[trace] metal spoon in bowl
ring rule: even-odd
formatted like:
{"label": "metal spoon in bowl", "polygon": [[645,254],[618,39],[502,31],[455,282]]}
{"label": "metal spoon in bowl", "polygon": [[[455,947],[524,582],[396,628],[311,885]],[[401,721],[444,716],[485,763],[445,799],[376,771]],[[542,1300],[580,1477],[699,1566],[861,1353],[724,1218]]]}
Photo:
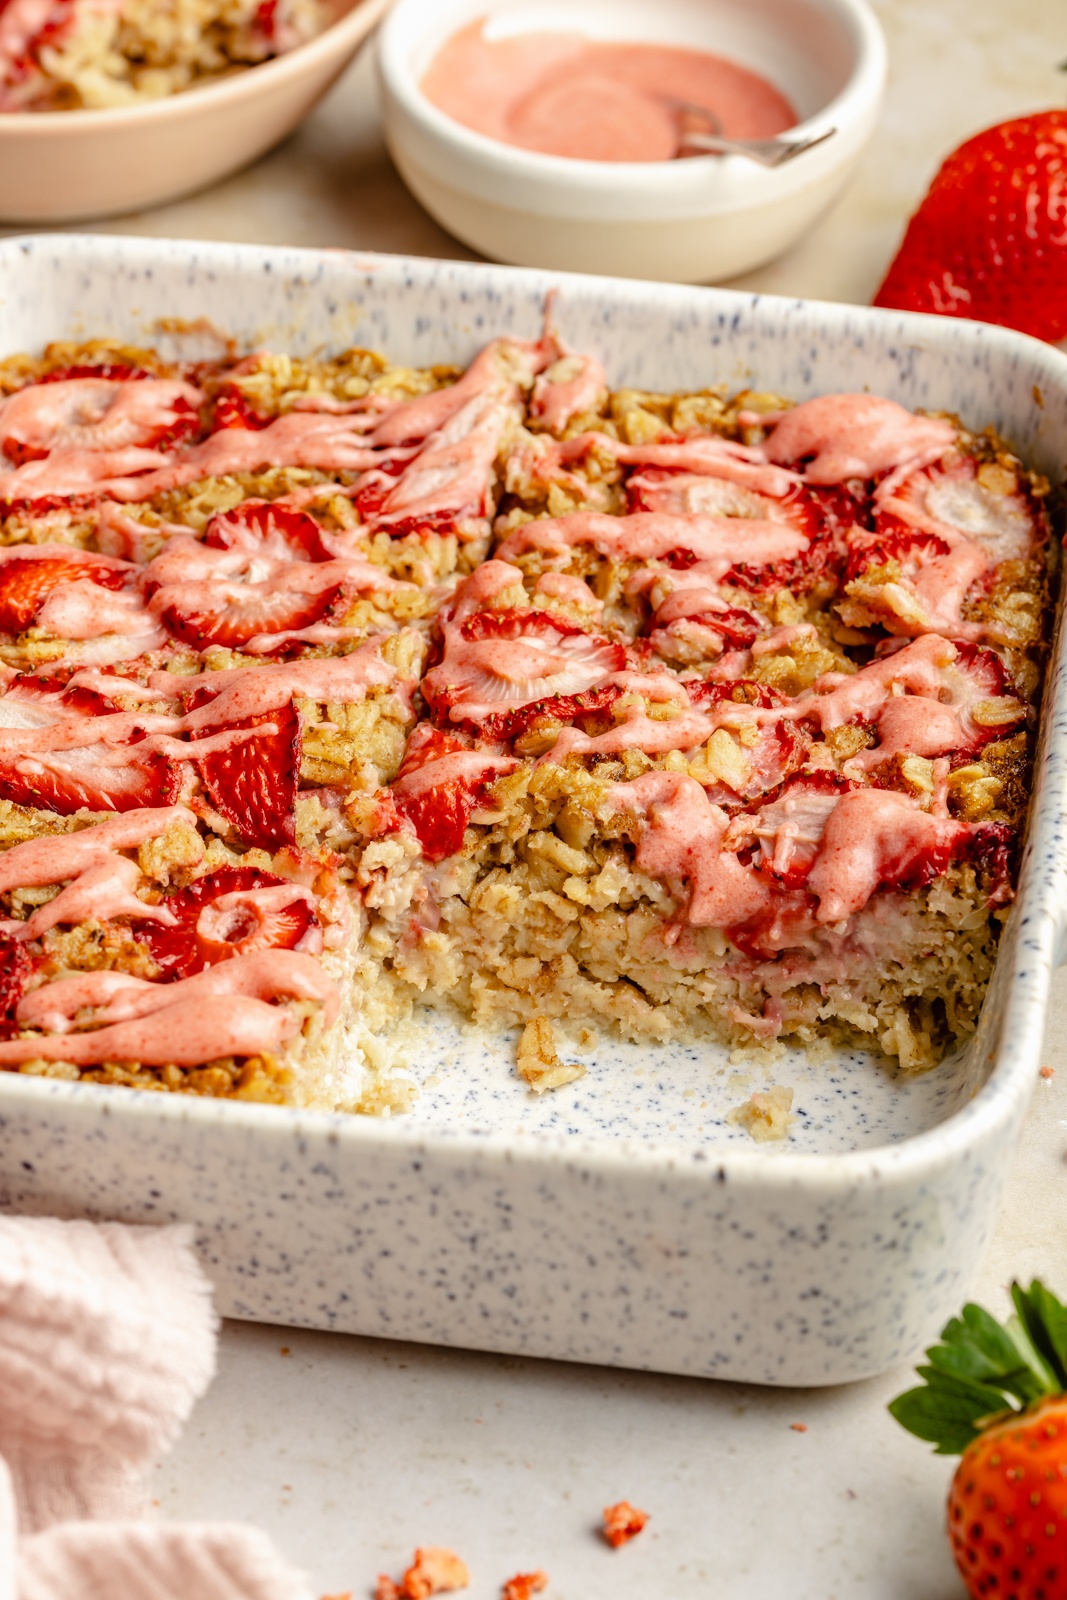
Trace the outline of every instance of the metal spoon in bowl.
{"label": "metal spoon in bowl", "polygon": [[776,168],[824,142],[836,133],[835,127],[809,137],[791,140],[783,136],[762,140],[733,140],[723,136],[721,124],[713,112],[699,105],[678,102],[679,138],[674,159],[706,154],[741,155],[769,168]]}

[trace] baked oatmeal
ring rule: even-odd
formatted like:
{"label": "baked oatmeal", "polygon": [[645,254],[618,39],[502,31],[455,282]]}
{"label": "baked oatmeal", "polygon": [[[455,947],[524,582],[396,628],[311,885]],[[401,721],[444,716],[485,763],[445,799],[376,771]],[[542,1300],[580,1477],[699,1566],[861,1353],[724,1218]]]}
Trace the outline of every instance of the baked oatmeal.
{"label": "baked oatmeal", "polygon": [[400,1110],[411,1090],[390,1071],[398,1031],[416,1003],[433,1003],[497,1031],[520,1027],[523,1077],[542,1090],[581,1076],[556,1054],[556,1025],[653,1042],[706,1038],[743,1048],[785,1039],[864,1045],[919,1070],[973,1032],[1013,889],[1051,611],[1047,488],[997,437],[869,395],[828,395],[798,405],[768,394],[612,392],[600,361],[542,339],[494,339],[467,368],[408,369],[360,349],[313,361],[265,352],[186,366],[99,340],[0,363],[0,944],[0,1067],[47,1076],[349,1110]]}

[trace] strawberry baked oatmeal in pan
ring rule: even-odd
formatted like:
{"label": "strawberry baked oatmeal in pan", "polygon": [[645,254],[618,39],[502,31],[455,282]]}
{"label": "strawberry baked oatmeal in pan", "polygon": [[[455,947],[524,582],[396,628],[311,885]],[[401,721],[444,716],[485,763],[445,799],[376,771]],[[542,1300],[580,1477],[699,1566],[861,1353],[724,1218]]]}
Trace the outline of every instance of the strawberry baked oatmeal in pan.
{"label": "strawberry baked oatmeal in pan", "polygon": [[651,1042],[703,1038],[750,1049],[781,1039],[865,1046],[919,1070],[973,1032],[1012,891],[1051,614],[1046,487],[994,436],[866,394],[830,395],[797,405],[772,395],[610,393],[602,365],[545,337],[493,340],[467,369],[402,369],[360,349],[317,361],[265,353],[176,367],[148,351],[95,342],[0,363],[0,1069],[40,1075],[346,1110],[402,1108],[412,1085],[394,1071],[414,1006],[435,1003],[498,1032],[519,1026],[550,1062],[553,1024]]}

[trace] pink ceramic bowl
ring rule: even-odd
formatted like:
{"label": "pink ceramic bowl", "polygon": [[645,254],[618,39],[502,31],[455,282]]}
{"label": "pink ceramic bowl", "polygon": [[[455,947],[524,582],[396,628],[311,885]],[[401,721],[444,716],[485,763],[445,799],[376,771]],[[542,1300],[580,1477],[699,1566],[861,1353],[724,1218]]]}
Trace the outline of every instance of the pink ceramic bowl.
{"label": "pink ceramic bowl", "polygon": [[295,128],[346,68],[387,10],[391,0],[341,0],[338,19],[321,34],[283,56],[187,92],[141,105],[101,110],[0,115],[0,221],[38,223],[82,220],[159,205],[214,182],[256,159]]}

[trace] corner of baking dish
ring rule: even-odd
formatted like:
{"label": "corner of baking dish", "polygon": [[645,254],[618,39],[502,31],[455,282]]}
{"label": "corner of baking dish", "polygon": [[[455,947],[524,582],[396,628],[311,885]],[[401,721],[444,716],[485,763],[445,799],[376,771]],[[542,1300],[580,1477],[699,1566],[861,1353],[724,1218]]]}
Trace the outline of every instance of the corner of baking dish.
{"label": "corner of baking dish", "polygon": [[[388,343],[388,310],[412,293],[425,298],[419,336],[457,338],[473,349],[493,319],[527,333],[535,331],[548,294],[561,330],[572,338],[625,335],[630,353],[614,381],[639,382],[641,311],[669,315],[677,338],[744,364],[744,344],[777,329],[803,330],[793,354],[797,395],[818,393],[827,349],[833,347],[838,386],[890,392],[911,406],[949,407],[952,383],[979,395],[981,418],[1000,427],[1031,463],[1058,483],[1067,475],[1067,355],[1028,337],[988,324],[735,292],[418,258],[151,239],[40,234],[0,241],[0,344],[6,324],[18,320],[28,344],[54,336],[48,321],[58,303],[91,335],[92,295],[107,274],[107,296],[127,312],[138,287],[165,275],[176,315],[203,322],[205,293],[223,300],[239,278],[244,302],[253,283],[263,303],[262,337],[278,337],[296,326],[301,304],[314,296],[317,327],[342,326],[346,307],[357,302],[382,343]],[[971,1053],[972,1097],[942,1123],[892,1145],[838,1155],[673,1146],[664,1140],[602,1143],[579,1135],[539,1134],[519,1144],[507,1134],[204,1100],[0,1075],[0,1122],[4,1108],[78,1104],[104,1121],[150,1119],[226,1126],[275,1147],[312,1140],[355,1147],[385,1140],[415,1152],[432,1138],[438,1158],[451,1151],[460,1163],[472,1152],[520,1161],[580,1162],[586,1168],[669,1167],[673,1181],[717,1175],[736,1184],[778,1188],[812,1183],[832,1187],[910,1181],[934,1173],[986,1139],[1009,1136],[1025,1111],[1035,1080],[1052,971],[1067,955],[1067,649],[1061,596],[1047,682],[1034,787],[1018,893]]]}

